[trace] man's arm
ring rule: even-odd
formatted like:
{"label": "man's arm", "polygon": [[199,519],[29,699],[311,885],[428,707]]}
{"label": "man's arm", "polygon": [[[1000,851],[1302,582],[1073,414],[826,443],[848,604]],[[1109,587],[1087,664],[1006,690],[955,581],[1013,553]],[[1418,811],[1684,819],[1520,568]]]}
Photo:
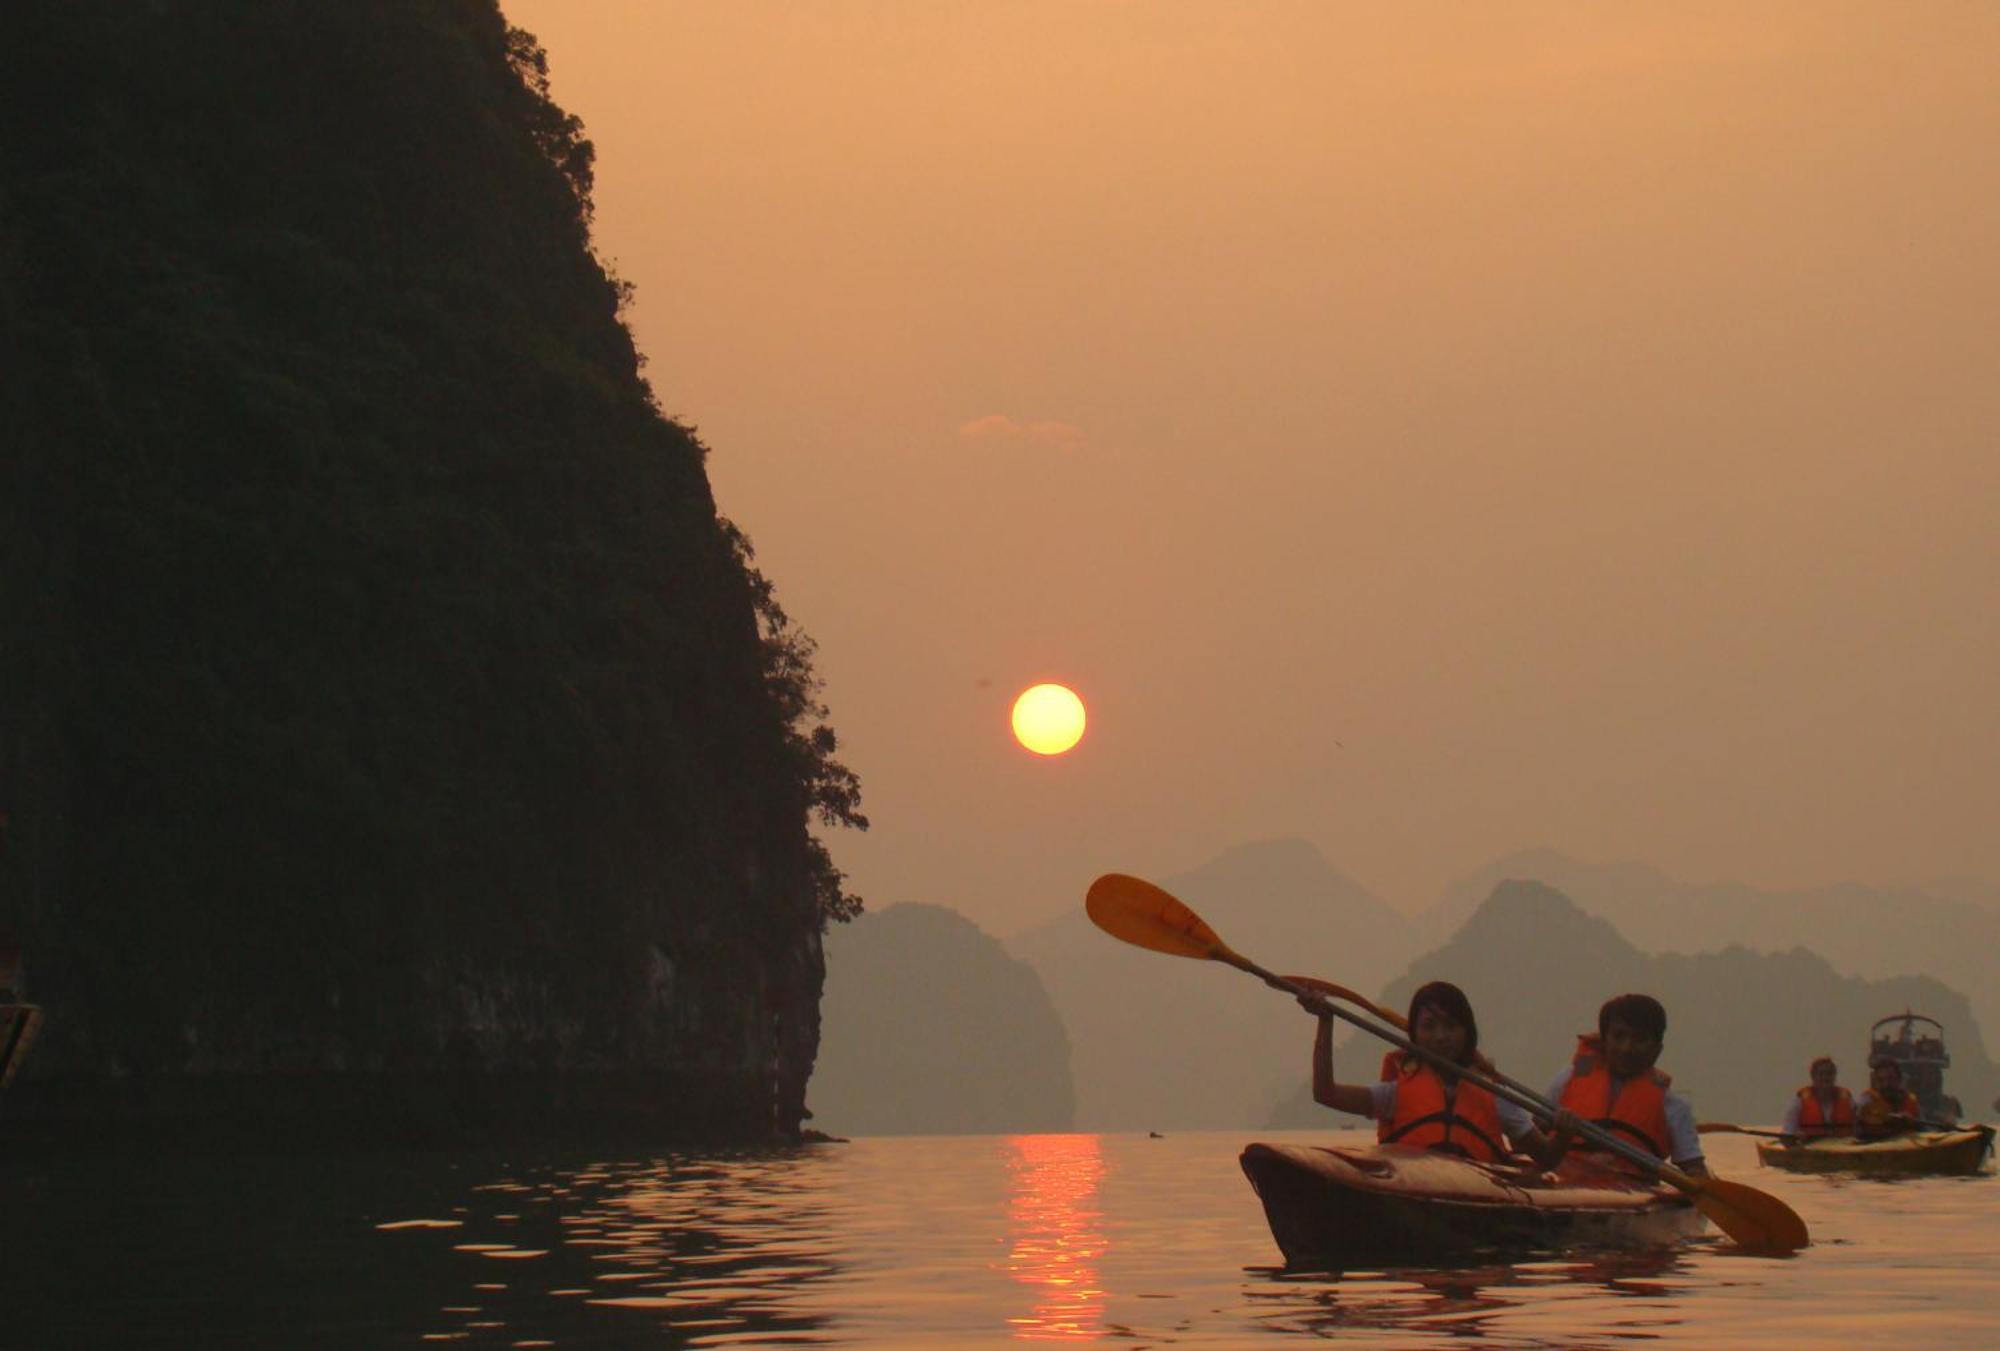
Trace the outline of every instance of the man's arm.
{"label": "man's arm", "polygon": [[1687,1099],[1676,1093],[1668,1092],[1665,1101],[1665,1112],[1669,1135],[1669,1145],[1674,1165],[1687,1174],[1698,1177],[1709,1176],[1692,1107]]}

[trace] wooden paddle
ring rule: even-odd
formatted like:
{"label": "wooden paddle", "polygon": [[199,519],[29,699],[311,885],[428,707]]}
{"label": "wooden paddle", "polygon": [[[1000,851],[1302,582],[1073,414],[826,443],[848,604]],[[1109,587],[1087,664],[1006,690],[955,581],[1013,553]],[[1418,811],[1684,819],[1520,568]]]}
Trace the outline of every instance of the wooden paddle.
{"label": "wooden paddle", "polygon": [[1697,1124],[1697,1131],[1702,1134],[1715,1133],[1733,1133],[1774,1139],[1795,1143],[1805,1137],[1785,1133],[1744,1127],[1732,1123],[1703,1121]]}
{"label": "wooden paddle", "polygon": [[[1085,906],[1091,920],[1110,935],[1137,946],[1171,955],[1223,962],[1295,997],[1318,994],[1317,1007],[1449,1073],[1550,1121],[1557,1108],[1539,1095],[1497,1072],[1490,1077],[1427,1051],[1389,1027],[1343,1008],[1325,993],[1269,971],[1229,947],[1201,917],[1169,893],[1141,878],[1108,873],[1091,884]],[[1690,1196],[1699,1210],[1744,1250],[1775,1255],[1806,1247],[1811,1239],[1803,1220],[1781,1200],[1749,1186],[1717,1178],[1696,1178],[1587,1122],[1579,1133],[1594,1147],[1621,1156]]]}
{"label": "wooden paddle", "polygon": [[[1411,1030],[1405,1016],[1378,1004],[1345,987],[1316,977],[1297,975],[1286,975],[1282,979],[1311,991],[1348,1002],[1384,1020],[1397,1029],[1406,1033]],[[1474,1068],[1486,1074],[1497,1075],[1497,1071],[1492,1062],[1482,1052],[1474,1051]]]}

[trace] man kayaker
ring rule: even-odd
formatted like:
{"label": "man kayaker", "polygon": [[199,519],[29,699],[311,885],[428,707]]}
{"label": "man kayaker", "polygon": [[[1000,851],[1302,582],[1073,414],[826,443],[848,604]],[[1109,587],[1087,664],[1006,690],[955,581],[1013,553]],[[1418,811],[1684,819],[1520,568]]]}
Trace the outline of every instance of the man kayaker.
{"label": "man kayaker", "polygon": [[[1331,1053],[1333,1017],[1323,1011],[1321,995],[1301,995],[1299,1003],[1319,1018],[1313,1051],[1313,1090],[1316,1103],[1376,1121],[1380,1142],[1425,1147],[1488,1162],[1506,1161],[1509,1142],[1534,1134],[1531,1118],[1521,1108],[1397,1048],[1384,1059],[1382,1080],[1371,1084],[1342,1084],[1335,1081]],[[1453,1064],[1477,1069],[1478,1030],[1475,1016],[1463,991],[1449,982],[1433,981],[1419,988],[1410,1001],[1407,1023],[1411,1042]]]}
{"label": "man kayaker", "polygon": [[[1645,994],[1624,994],[1609,1000],[1599,1009],[1597,1035],[1581,1034],[1571,1065],[1551,1083],[1547,1096],[1566,1110],[1695,1176],[1708,1176],[1692,1107],[1684,1096],[1671,1091],[1671,1078],[1655,1065],[1663,1049],[1667,1015],[1659,1001]],[[1551,1151],[1557,1159],[1571,1147],[1572,1134],[1558,1117]]]}
{"label": "man kayaker", "polygon": [[1877,1056],[1871,1062],[1870,1088],[1864,1091],[1856,1109],[1857,1125],[1860,1133],[1872,1135],[1890,1134],[1911,1129],[1917,1125],[1921,1110],[1916,1096],[1903,1087],[1900,1063],[1890,1056]]}
{"label": "man kayaker", "polygon": [[1820,1056],[1811,1062],[1809,1072],[1810,1084],[1799,1090],[1785,1112],[1780,1131],[1786,1135],[1807,1138],[1854,1135],[1856,1122],[1856,1109],[1850,1090],[1837,1085],[1837,1066],[1830,1056]]}

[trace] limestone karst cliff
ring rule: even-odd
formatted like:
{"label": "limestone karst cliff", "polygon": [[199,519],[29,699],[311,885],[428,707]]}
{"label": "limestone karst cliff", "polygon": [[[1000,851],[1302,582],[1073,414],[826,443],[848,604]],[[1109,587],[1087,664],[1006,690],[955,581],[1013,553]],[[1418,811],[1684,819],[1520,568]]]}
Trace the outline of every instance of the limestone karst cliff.
{"label": "limestone karst cliff", "polygon": [[579,123],[548,99],[545,54],[488,0],[78,0],[16,14],[0,59],[0,421],[7,429],[0,471],[0,923],[25,949],[24,992],[49,1010],[41,1043],[5,1105],[5,1117],[263,1112],[458,1121],[607,1112],[691,1133],[745,1135],[795,1131],[817,1044],[824,924],[855,909],[813,828],[859,822],[857,781],[835,759],[805,640],[712,500],[700,441],[657,409],[619,310],[628,296],[590,249],[592,151]]}

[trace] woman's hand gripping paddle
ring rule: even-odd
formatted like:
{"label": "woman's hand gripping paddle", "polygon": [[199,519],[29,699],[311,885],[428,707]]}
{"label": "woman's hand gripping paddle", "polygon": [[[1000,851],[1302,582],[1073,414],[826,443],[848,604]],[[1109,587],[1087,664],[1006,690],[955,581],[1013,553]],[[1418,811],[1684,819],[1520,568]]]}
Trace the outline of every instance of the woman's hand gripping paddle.
{"label": "woman's hand gripping paddle", "polygon": [[[1088,890],[1085,907],[1091,920],[1110,935],[1137,946],[1176,956],[1224,962],[1296,997],[1315,992],[1308,984],[1271,972],[1231,949],[1200,916],[1168,892],[1144,880],[1123,874],[1107,874],[1097,879]],[[1587,1122],[1579,1134],[1594,1147],[1621,1156],[1690,1196],[1699,1210],[1744,1250],[1769,1254],[1789,1253],[1809,1245],[1810,1237],[1803,1220],[1780,1199],[1745,1184],[1692,1176]],[[1496,1072],[1489,1075],[1445,1061],[1386,1026],[1340,1007],[1329,994],[1378,1012],[1371,1003],[1327,982],[1312,982],[1318,988],[1320,1009],[1545,1119],[1552,1118],[1556,1107],[1538,1094]]]}

